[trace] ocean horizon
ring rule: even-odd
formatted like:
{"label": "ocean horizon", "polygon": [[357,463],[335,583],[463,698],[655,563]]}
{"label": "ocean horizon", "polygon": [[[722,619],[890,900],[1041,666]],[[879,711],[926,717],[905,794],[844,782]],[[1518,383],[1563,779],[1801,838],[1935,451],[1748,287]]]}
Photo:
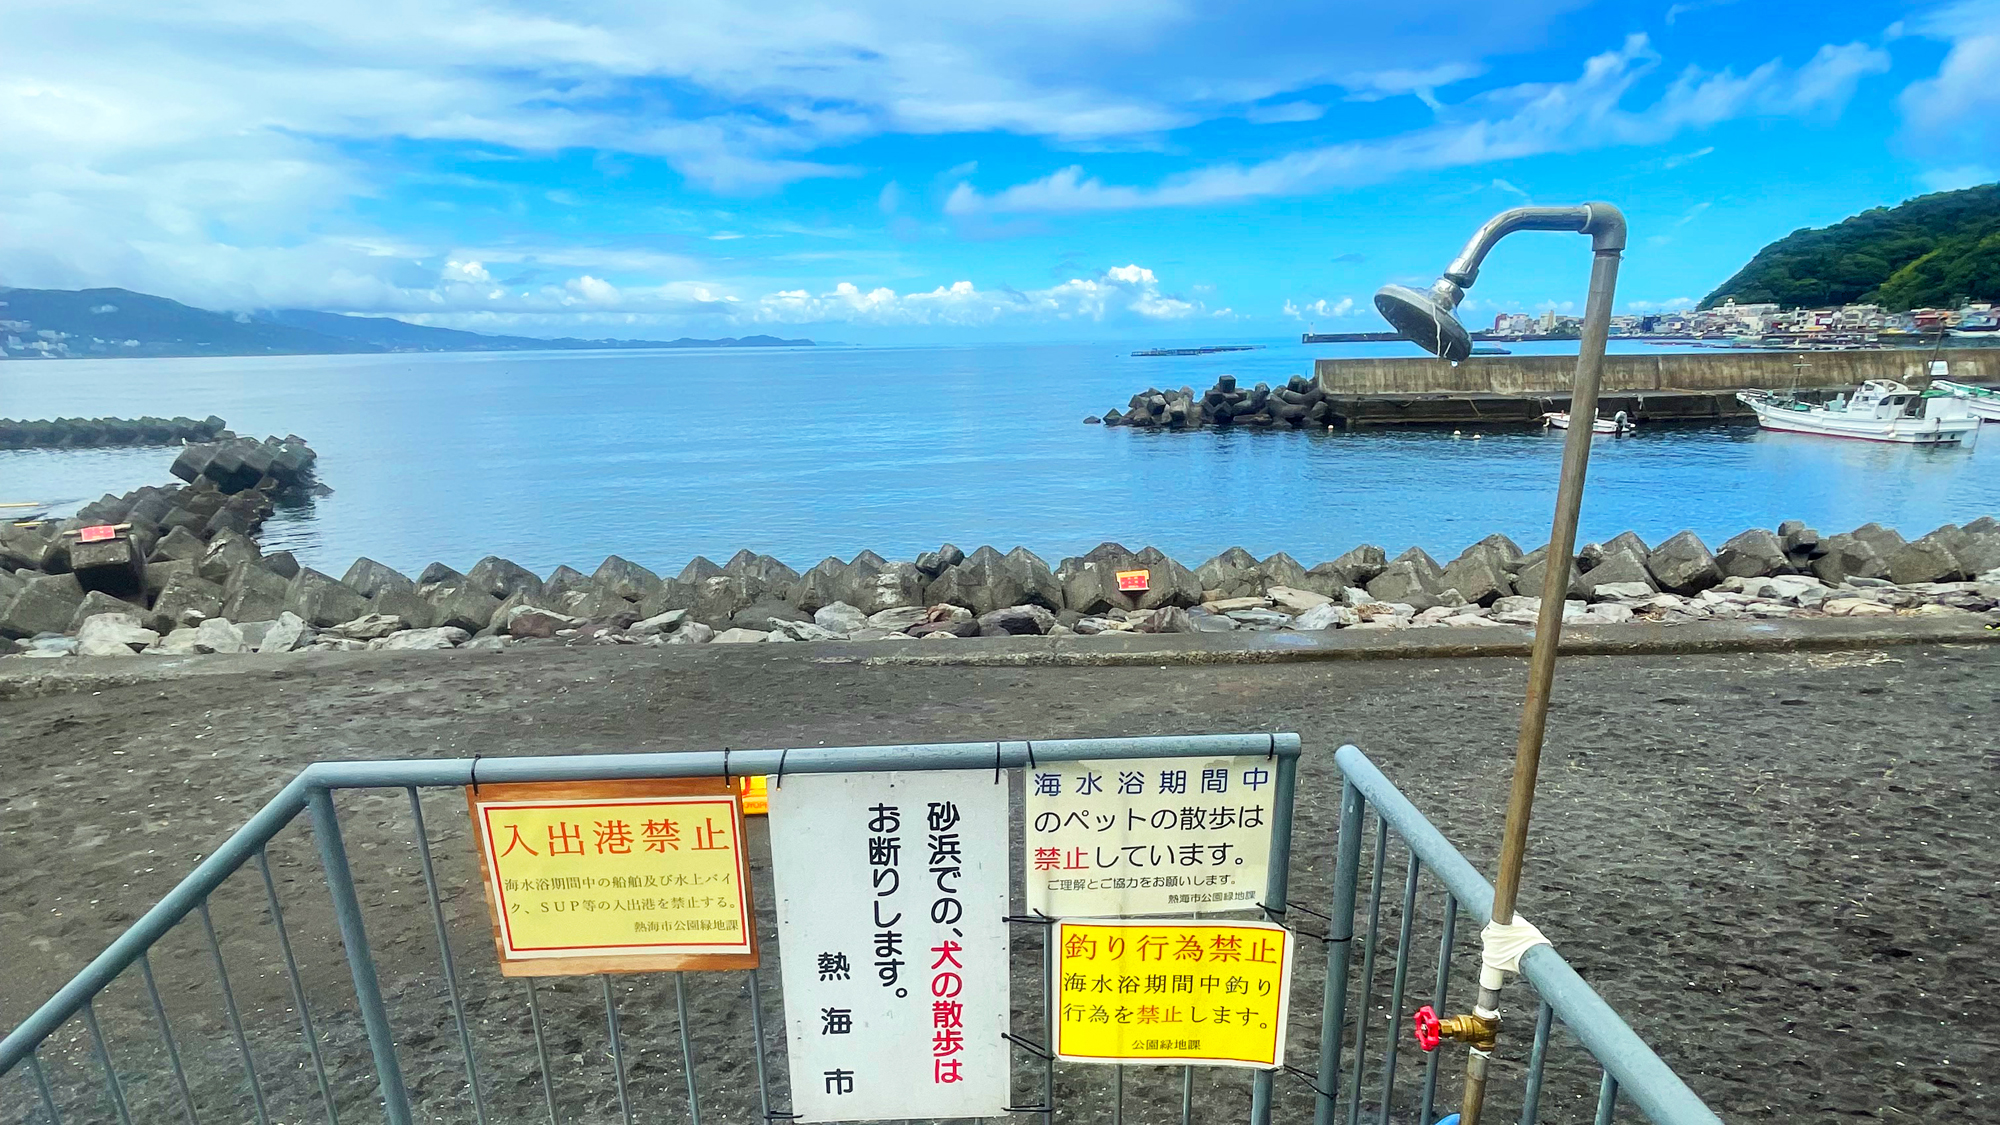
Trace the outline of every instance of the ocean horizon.
{"label": "ocean horizon", "polygon": [[[298,434],[312,443],[329,495],[272,517],[261,540],[336,576],[361,555],[412,573],[434,560],[462,569],[492,553],[545,573],[563,563],[587,571],[611,553],[670,574],[698,554],[720,561],[744,547],[804,569],[827,555],[909,557],[942,544],[1028,548],[1051,562],[1107,541],[1156,546],[1191,566],[1231,546],[1290,553],[1309,565],[1368,542],[1394,553],[1416,544],[1442,559],[1497,531],[1530,548],[1547,539],[1562,437],[1531,428],[1402,431],[1152,432],[1082,424],[1149,386],[1206,388],[1225,372],[1248,384],[1310,374],[1315,356],[1410,353],[1403,344],[1300,345],[1294,339],[1253,351],[1193,357],[1133,358],[1141,343],[834,346],[795,349],[469,353],[39,361],[0,363],[0,414],[13,417],[221,415],[241,435]],[[1737,423],[1657,426],[1595,444],[1580,541],[1634,529],[1650,543],[1690,528],[1714,546],[1743,529],[1799,518],[1830,534],[1875,520],[1911,535],[2000,511],[2000,426],[1974,449],[1922,449],[1777,434]],[[0,450],[0,500],[80,505],[104,493],[169,482],[170,449]],[[1574,344],[1519,344],[1516,354],[1574,354]],[[1617,340],[1616,351],[1659,351],[1656,345]]]}

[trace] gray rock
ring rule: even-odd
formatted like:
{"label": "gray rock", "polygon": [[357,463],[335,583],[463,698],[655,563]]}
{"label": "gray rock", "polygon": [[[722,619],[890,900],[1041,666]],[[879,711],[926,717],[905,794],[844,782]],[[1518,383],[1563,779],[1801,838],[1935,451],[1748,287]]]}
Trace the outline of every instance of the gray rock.
{"label": "gray rock", "polygon": [[840,639],[840,634],[821,627],[809,621],[783,620],[773,620],[771,633],[782,635],[792,641],[802,642],[835,640]]}
{"label": "gray rock", "polygon": [[241,563],[231,570],[221,586],[224,594],[218,615],[232,620],[252,620],[275,619],[285,608],[292,584],[253,561]]}
{"label": "gray rock", "polygon": [[553,570],[543,585],[543,596],[553,602],[573,590],[583,588],[589,585],[590,579],[578,571],[566,565],[562,565]]}
{"label": "gray rock", "polygon": [[455,648],[470,639],[470,632],[464,629],[447,625],[425,629],[403,631],[368,643],[368,647],[385,651],[430,650]]}
{"label": "gray rock", "polygon": [[724,644],[763,643],[770,639],[767,631],[743,628],[729,628],[713,635],[713,643]]}
{"label": "gray rock", "polygon": [[846,571],[846,579],[839,588],[841,596],[837,600],[846,602],[867,613],[908,605],[921,604],[925,599],[926,581],[921,571],[911,563],[875,565],[858,560]]}
{"label": "gray rock", "polygon": [[142,607],[99,591],[89,591],[72,614],[65,632],[78,632],[86,621],[96,616],[117,614],[129,617],[135,625],[143,625],[145,612]]}
{"label": "gray rock", "polygon": [[92,616],[82,622],[77,632],[75,654],[82,656],[129,656],[159,641],[159,634],[140,625],[135,614],[120,612],[107,612]]}
{"label": "gray rock", "polygon": [[1481,543],[1474,545],[1443,569],[1437,580],[1438,588],[1455,590],[1469,603],[1489,605],[1498,598],[1514,593],[1513,580],[1504,568],[1502,549]]}
{"label": "gray rock", "polygon": [[691,620],[689,611],[676,609],[668,611],[636,622],[626,630],[629,635],[641,637],[654,636],[675,631]]}
{"label": "gray rock", "polygon": [[1439,583],[1443,568],[1439,563],[1420,547],[1413,546],[1391,560],[1390,566],[1400,562],[1408,562],[1415,565],[1435,584]]}
{"label": "gray rock", "polygon": [[471,634],[487,629],[501,605],[500,599],[484,591],[467,587],[445,588],[438,589],[432,601],[434,628],[452,628]]}
{"label": "gray rock", "polygon": [[1320,631],[1359,624],[1361,619],[1353,608],[1330,602],[1315,607],[1297,616],[1293,623],[1293,628],[1304,631]]}
{"label": "gray rock", "polygon": [[[177,560],[166,562],[147,564],[144,573],[144,585],[145,595],[149,601],[156,600],[173,578],[179,575],[198,577],[194,562],[189,560]],[[4,603],[7,592],[0,589],[0,603]]]}
{"label": "gray rock", "polygon": [[392,568],[368,558],[363,557],[355,560],[341,581],[365,597],[373,599],[387,590],[398,590],[414,595],[416,583]]}
{"label": "gray rock", "polygon": [[148,562],[177,561],[196,561],[206,552],[206,544],[185,527],[174,527],[158,540],[148,557]]}
{"label": "gray rock", "polygon": [[947,603],[962,606],[977,615],[1016,605],[1037,604],[1053,610],[1062,609],[1062,590],[1045,562],[1023,548],[1017,548],[1004,556],[989,546],[982,546],[958,565],[948,568],[928,585],[924,601],[929,604]]}
{"label": "gray rock", "polygon": [[929,611],[923,607],[896,607],[871,614],[867,619],[868,627],[897,631],[902,631],[926,622],[929,618]]}
{"label": "gray rock", "polygon": [[1699,538],[1690,530],[1684,530],[1666,539],[1646,557],[1646,567],[1662,589],[1685,596],[1710,588],[1720,582],[1722,575],[1713,556]]}
{"label": "gray rock", "polygon": [[458,647],[463,651],[500,651],[513,643],[511,637],[500,635],[493,635],[471,639]]}
{"label": "gray rock", "polygon": [[314,633],[304,620],[294,613],[282,613],[265,633],[256,650],[260,654],[293,652],[312,642]]}
{"label": "gray rock", "polygon": [[1500,533],[1494,533],[1480,540],[1473,546],[1486,548],[1504,569],[1524,557],[1523,551],[1510,537]]}
{"label": "gray rock", "polygon": [[818,608],[813,615],[814,622],[823,628],[838,634],[850,634],[868,627],[868,615],[851,605],[839,601]]}
{"label": "gray rock", "polygon": [[31,580],[23,585],[0,611],[0,637],[27,638],[43,632],[60,633],[67,630],[83,597],[79,587],[74,596],[57,584]]}
{"label": "gray rock", "polygon": [[[1514,575],[1514,588],[1520,596],[1530,596],[1539,599],[1546,576],[1546,554],[1544,550],[1542,557],[1526,556],[1531,559]],[[1629,568],[1611,573],[1610,582],[1641,581],[1651,588],[1655,583],[1640,561],[1621,551],[1616,554],[1629,563]],[[1570,566],[1567,593],[1570,599],[1580,600],[1588,597],[1595,584],[1594,580],[1584,574],[1579,566],[1573,562]]]}
{"label": "gray rock", "polygon": [[1781,521],[1777,533],[1783,551],[1788,555],[1803,555],[1809,557],[1815,553],[1820,539],[1819,533],[1808,527],[1801,521]]}
{"label": "gray rock", "polygon": [[407,628],[428,628],[436,625],[436,610],[432,603],[418,596],[415,584],[401,588],[393,586],[382,589],[370,599],[371,612],[378,614],[389,614],[403,619]]}
{"label": "gray rock", "polygon": [[1240,547],[1232,547],[1200,565],[1194,572],[1198,584],[1204,592],[1212,591],[1221,598],[1261,595],[1263,584],[1261,576],[1258,572],[1258,560]]}
{"label": "gray rock", "polygon": [[964,552],[954,545],[947,543],[935,551],[920,554],[913,564],[926,580],[934,579],[946,569],[963,561],[965,557]]}
{"label": "gray rock", "polygon": [[1279,610],[1288,614],[1297,615],[1326,604],[1333,600],[1327,596],[1312,591],[1274,585],[1267,593],[1268,600]]}
{"label": "gray rock", "polygon": [[[1959,559],[1962,569],[1970,576],[1975,576],[2000,568],[2000,529],[1979,527],[1969,524],[1960,529],[1952,548],[1954,555]],[[1991,517],[1981,517],[1990,521]]]}
{"label": "gray rock", "polygon": [[195,628],[194,651],[201,653],[239,654],[252,651],[240,629],[225,618],[210,618]]}
{"label": "gray rock", "polygon": [[253,541],[235,531],[222,531],[211,539],[196,565],[197,573],[202,577],[215,582],[225,581],[237,565],[247,562],[255,562],[261,558],[261,552]]}
{"label": "gray rock", "polygon": [[698,555],[689,561],[678,575],[676,581],[693,585],[709,578],[724,576],[724,569],[704,556]]}
{"label": "gray rock", "polygon": [[1603,559],[1622,550],[1636,558],[1643,560],[1648,557],[1651,548],[1634,532],[1626,531],[1602,543],[1588,544],[1579,551],[1577,556],[1586,571],[1595,569]]}
{"label": "gray rock", "polygon": [[731,627],[761,629],[768,632],[777,629],[777,622],[806,622],[812,620],[809,615],[780,600],[765,598],[730,615],[729,622]]}
{"label": "gray rock", "polygon": [[1657,594],[1657,588],[1650,582],[1623,582],[1621,583],[1597,583],[1592,586],[1590,597],[1595,600],[1634,601],[1642,602],[1649,600]]}
{"label": "gray rock", "polygon": [[1409,604],[1421,610],[1438,604],[1439,586],[1419,561],[1406,559],[1392,563],[1364,587],[1372,599],[1379,601]]}
{"label": "gray rock", "polygon": [[1362,544],[1331,561],[1330,565],[1336,568],[1345,576],[1348,585],[1364,587],[1387,568],[1388,560],[1382,548],[1368,544]]}
{"label": "gray rock", "polygon": [[466,585],[490,594],[504,601],[518,593],[540,596],[545,586],[539,576],[509,560],[495,556],[485,556],[466,574]]}
{"label": "gray rock", "polygon": [[[1224,614],[1212,613],[1200,608],[1188,611],[1188,617],[1196,632],[1209,633],[1231,632],[1238,629],[1238,624]],[[1051,635],[1056,635],[1052,629]]]}
{"label": "gray rock", "polygon": [[[1100,614],[1115,608],[1132,612],[1170,606],[1186,607],[1201,604],[1202,586],[1196,575],[1154,548],[1131,553],[1115,544],[1104,544],[1085,556],[1064,560],[1056,575],[1062,586],[1062,607],[1086,614]],[[1147,571],[1147,589],[1140,591],[1120,591],[1118,572]]]}
{"label": "gray rock", "polygon": [[1187,634],[1199,631],[1187,610],[1178,606],[1163,606],[1135,616],[1132,631],[1151,634]]}
{"label": "gray rock", "polygon": [[[760,600],[764,593],[761,581],[753,577],[726,574],[702,580],[693,587],[691,602],[687,607],[695,619],[720,627],[727,627],[730,620],[735,614]],[[644,607],[650,609],[654,603],[649,600]]]}
{"label": "gray rock", "polygon": [[1291,625],[1295,619],[1291,616],[1270,609],[1254,609],[1231,610],[1225,615],[1240,626],[1256,629],[1275,629]]}
{"label": "gray rock", "polygon": [[[1582,585],[1586,593],[1602,585],[1622,585],[1632,583],[1643,583],[1656,589],[1660,588],[1660,581],[1645,559],[1621,548],[1601,556],[1597,565],[1584,574]],[[1526,595],[1540,597],[1540,587],[1531,588],[1517,584],[1517,590]],[[1718,573],[1715,580],[1721,580]]]}
{"label": "gray rock", "polygon": [[668,640],[668,644],[681,645],[710,643],[716,635],[715,630],[706,624],[698,621],[690,621],[674,632]]}
{"label": "gray rock", "polygon": [[1896,549],[1887,559],[1888,579],[1899,585],[1926,582],[1946,582],[1962,580],[1966,576],[1958,559],[1948,548],[1944,538],[1934,532]]}
{"label": "gray rock", "polygon": [[659,576],[644,567],[612,554],[602,562],[592,576],[592,582],[601,589],[630,602],[637,602],[661,590],[663,583]]}
{"label": "gray rock", "polygon": [[195,646],[199,627],[184,625],[165,634],[159,642],[144,650],[144,654],[167,656],[183,656],[194,655],[198,652]]}
{"label": "gray rock", "polygon": [[467,576],[440,562],[433,562],[423,570],[415,581],[421,595],[428,597],[431,589],[447,586],[458,587],[464,585]]}
{"label": "gray rock", "polygon": [[746,549],[738,552],[721,568],[724,574],[757,579],[772,598],[782,600],[790,598],[801,576],[790,567],[771,556],[752,553]]}
{"label": "gray rock", "polygon": [[[1840,533],[1820,540],[1820,555],[1811,560],[1809,567],[1815,577],[1834,585],[1859,579],[1887,579],[1888,563],[1868,542],[1849,533]],[[1898,535],[1898,550],[1901,545]]]}
{"label": "gray rock", "polygon": [[324,629],[325,634],[336,637],[359,640],[373,640],[403,631],[409,626],[402,618],[392,615],[376,613],[370,613],[349,621],[339,623]]}
{"label": "gray rock", "polygon": [[[302,571],[289,583],[282,608],[295,613],[315,627],[325,628],[363,616],[370,611],[368,599],[352,588],[325,574],[309,568]],[[266,619],[276,618],[277,610],[267,614],[254,615]]]}
{"label": "gray rock", "polygon": [[302,568],[291,551],[284,550],[271,554],[266,554],[260,560],[260,565],[280,577],[288,581],[296,576]]}
{"label": "gray rock", "polygon": [[1874,522],[1869,522],[1846,534],[1865,543],[1879,556],[1885,560],[1904,545],[1906,541],[1899,533]]}
{"label": "gray rock", "polygon": [[977,621],[980,635],[1045,635],[1056,623],[1056,615],[1044,607],[1036,605],[1024,605],[997,610],[979,617]]}
{"label": "gray rock", "polygon": [[1767,577],[1785,572],[1790,567],[1784,546],[1778,537],[1771,532],[1762,528],[1747,530],[1726,541],[1714,556],[1718,571],[1725,576],[1748,577]]}

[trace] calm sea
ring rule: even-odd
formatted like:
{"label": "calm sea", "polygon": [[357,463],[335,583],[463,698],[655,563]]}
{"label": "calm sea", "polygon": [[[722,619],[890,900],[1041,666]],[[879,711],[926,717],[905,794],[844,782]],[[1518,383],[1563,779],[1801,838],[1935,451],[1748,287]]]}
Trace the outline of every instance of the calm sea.
{"label": "calm sea", "polygon": [[[743,546],[804,568],[828,554],[907,558],[939,544],[1027,546],[1051,562],[1106,540],[1157,546],[1192,565],[1234,544],[1259,555],[1285,549],[1309,565],[1368,541],[1394,552],[1418,544],[1444,559],[1495,530],[1530,546],[1547,539],[1562,438],[1521,428],[1481,433],[1149,433],[1080,424],[1149,385],[1206,388],[1222,372],[1253,382],[1309,373],[1313,356],[1404,351],[1396,345],[1270,349],[1209,357],[1131,358],[1130,346],[1099,345],[414,355],[0,363],[0,417],[222,415],[242,434],[297,433],[313,443],[330,496],[273,518],[264,539],[337,576],[359,554],[413,573],[434,559],[462,568],[493,552],[543,572],[563,563],[588,571],[611,552],[672,573],[696,553],[721,561]],[[1595,445],[1582,525],[1586,540],[1632,528],[1650,542],[1690,527],[1714,545],[1739,530],[1798,517],[1829,533],[1875,519],[1910,534],[2000,511],[2000,425],[1975,450],[1931,450],[1773,434],[1734,426],[1666,427]],[[170,480],[171,450],[0,452],[0,499],[70,502]]]}

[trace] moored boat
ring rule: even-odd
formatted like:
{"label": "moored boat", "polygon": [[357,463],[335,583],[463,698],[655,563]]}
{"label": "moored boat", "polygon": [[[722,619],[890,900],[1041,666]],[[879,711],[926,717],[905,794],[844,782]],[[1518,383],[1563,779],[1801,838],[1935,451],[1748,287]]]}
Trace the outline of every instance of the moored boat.
{"label": "moored boat", "polygon": [[[1630,420],[1625,411],[1619,411],[1611,418],[1593,417],[1591,427],[1594,434],[1609,435],[1628,435],[1636,431],[1636,424]],[[1572,421],[1568,412],[1548,412],[1543,415],[1544,426],[1567,431],[1570,427]]]}
{"label": "moored boat", "polygon": [[1973,415],[1985,421],[2000,422],[2000,391],[1974,385],[1933,378],[1930,384],[1931,389],[1944,392],[1962,401]]}
{"label": "moored boat", "polygon": [[1971,444],[1976,438],[1980,419],[1971,413],[1964,400],[1943,391],[1918,392],[1895,380],[1868,380],[1850,396],[1842,395],[1827,403],[1805,403],[1793,397],[1763,390],[1740,391],[1735,396],[1755,412],[1762,428],[1823,436],[1906,444]]}

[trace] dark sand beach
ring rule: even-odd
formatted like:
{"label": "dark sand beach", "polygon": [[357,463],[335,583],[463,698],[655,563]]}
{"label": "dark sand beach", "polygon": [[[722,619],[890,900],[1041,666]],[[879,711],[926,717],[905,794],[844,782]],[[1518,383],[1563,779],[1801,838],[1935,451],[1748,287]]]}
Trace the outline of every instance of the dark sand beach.
{"label": "dark sand beach", "polygon": [[[2000,647],[1928,645],[1869,652],[1565,658],[1551,724],[1522,908],[1643,1037],[1728,1121],[1983,1121],[2000,1055],[1989,1015],[2000,1003],[1992,834],[2000,821],[2000,756],[1991,737]],[[68,693],[0,696],[6,716],[0,787],[0,1022],[9,1026],[55,990],[303,765],[317,759],[543,754],[1248,731],[1298,731],[1304,738],[1292,896],[1325,910],[1338,808],[1333,748],[1355,742],[1489,875],[1525,666],[1514,658],[1098,668],[869,667],[822,663],[798,645],[705,651],[601,649],[204,658]],[[403,792],[343,793],[342,820],[419,1120],[472,1120]],[[523,986],[496,973],[459,791],[434,789],[422,797],[490,1121],[546,1118]],[[273,1122],[324,1120],[254,864],[214,896],[213,915]],[[343,1120],[378,1119],[366,1051],[316,855],[301,821],[269,853]],[[151,958],[204,1122],[256,1119],[198,915],[173,931]],[[559,1121],[619,1121],[599,981],[582,977],[539,987]],[[743,973],[688,976],[704,1117],[737,1122],[759,1118]],[[671,976],[615,981],[633,1112],[640,1121],[683,1121],[688,1108]],[[180,1119],[142,983],[132,972],[98,1003],[135,1121]],[[1387,1011],[1389,956],[1378,965],[1366,1101],[1378,1098],[1381,1036],[1393,1025],[1404,1041],[1395,1121],[1413,1120],[1418,1067],[1402,1020],[1430,992],[1439,890],[1424,886],[1405,1013]],[[80,1021],[71,1021],[43,1051],[66,1122],[115,1120]],[[767,964],[762,979],[776,1109],[787,1107],[768,862],[759,827],[752,832]],[[1598,1075],[1559,1033],[1543,1120],[1589,1120]],[[1310,1071],[1316,1058],[1323,947],[1301,939],[1289,1061]],[[1531,991],[1514,986],[1491,1112],[1512,1118],[1533,1015]],[[1057,1121],[1111,1121],[1107,1069],[1059,1067]],[[1134,1068],[1126,1084],[1129,1121],[1179,1120],[1179,1073]],[[1196,1073],[1196,1121],[1244,1117],[1250,1080],[1239,1070]],[[1016,1032],[1036,1037],[1040,934],[1015,928]],[[41,1120],[32,1084],[12,1075],[0,1089],[0,1122]],[[1313,1094],[1298,1078],[1280,1075],[1277,1121],[1306,1120]],[[1391,847],[1383,950],[1395,941],[1402,855]],[[1016,1053],[1016,1102],[1039,1100],[1042,1064]],[[1471,920],[1460,925],[1460,985],[1475,958]]]}

